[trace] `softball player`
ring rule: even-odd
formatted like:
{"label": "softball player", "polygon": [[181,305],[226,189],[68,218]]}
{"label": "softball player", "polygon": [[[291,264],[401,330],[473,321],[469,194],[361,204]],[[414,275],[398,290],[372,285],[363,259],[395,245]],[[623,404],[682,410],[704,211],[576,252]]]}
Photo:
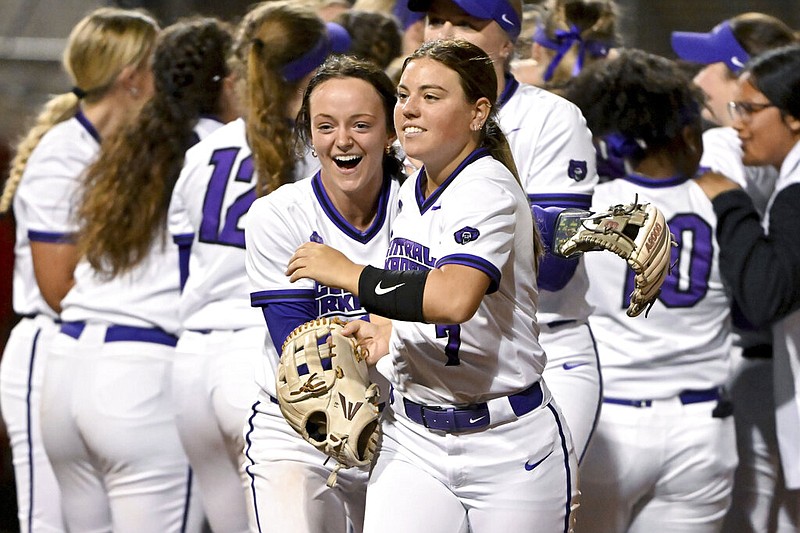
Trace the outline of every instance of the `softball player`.
{"label": "softball player", "polygon": [[390,239],[391,222],[395,215],[401,166],[391,148],[393,139],[392,112],[395,101],[395,86],[377,65],[347,57],[336,57],[323,64],[307,88],[299,117],[298,134],[312,145],[321,162],[321,170],[308,179],[281,188],[253,204],[247,223],[247,269],[252,285],[252,304],[262,309],[269,331],[259,382],[261,389],[251,416],[246,439],[247,471],[251,478],[258,531],[345,532],[348,517],[357,533],[362,530],[368,468],[339,471],[335,488],[325,486],[331,469],[324,464],[328,458],[302,439],[284,420],[276,401],[275,374],[284,338],[298,325],[318,317],[360,318],[367,314],[354,294],[308,280],[300,284],[291,284],[284,271],[296,248],[307,241],[327,243],[361,262],[381,264]]}
{"label": "softball player", "polygon": [[[441,38],[462,38],[480,47],[492,58],[498,81],[498,113],[499,123],[510,145],[520,179],[539,220],[542,210],[552,207],[588,209],[597,179],[595,167],[595,153],[590,133],[580,112],[573,104],[540,88],[518,83],[509,72],[509,63],[520,28],[520,6],[517,0],[494,0],[481,3],[451,0],[411,1],[408,6],[413,10],[427,11],[426,40]],[[584,267],[579,259],[566,260],[547,255],[541,265],[538,282],[539,289],[538,322],[541,329],[539,340],[547,355],[545,378],[569,423],[579,460],[585,452],[599,412],[601,383],[596,351],[588,321],[590,310],[585,298],[588,283]]]}
{"label": "softball player", "polygon": [[65,518],[70,531],[199,531],[202,525],[202,508],[192,485],[191,472],[175,426],[170,383],[178,320],[179,273],[177,248],[165,239],[168,201],[188,146],[222,124],[203,115],[219,114],[226,53],[232,39],[228,31],[215,19],[178,22],[162,32],[152,57],[153,72],[140,91],[155,94],[134,121],[107,141],[96,163],[88,169],[77,213],[79,224],[77,247],[84,257],[75,270],[75,284],[63,301],[61,333],[54,339],[44,379],[42,398],[43,441],[62,490]]}
{"label": "softball player", "polygon": [[796,94],[800,85],[800,47],[796,45],[764,53],[751,61],[739,76],[737,96],[731,107],[734,119],[733,125],[742,143],[744,165],[770,165],[780,170],[776,186],[761,223],[751,199],[733,182],[705,175],[698,182],[711,200],[719,218],[718,235],[723,260],[722,269],[746,318],[756,325],[771,325],[774,345],[774,394],[777,438],[785,483],[787,489],[777,521],[769,524],[778,531],[796,531],[800,522],[798,439],[800,432],[800,401],[798,397],[798,333],[800,329],[800,284],[796,232],[785,223],[797,212],[800,188],[800,100]]}
{"label": "softball player", "polygon": [[[191,149],[173,193],[168,227],[181,251],[183,288],[179,307],[182,332],[177,346],[173,377],[173,394],[180,437],[198,480],[209,523],[214,531],[235,533],[249,530],[247,495],[249,484],[244,472],[244,430],[258,388],[253,378],[264,340],[263,317],[250,306],[248,281],[245,270],[244,225],[259,182],[264,192],[277,188],[266,180],[280,174],[279,183],[294,180],[294,172],[305,172],[308,165],[317,163],[296,158],[289,141],[292,134],[290,124],[299,108],[299,97],[311,72],[324,60],[334,45],[340,52],[348,43],[339,26],[325,26],[312,11],[285,3],[262,4],[249,12],[241,24],[235,47],[245,91],[243,105],[247,121],[240,119],[225,125]],[[284,155],[278,164],[267,156],[269,149]],[[263,100],[263,88],[272,87],[267,104]],[[252,44],[257,39],[264,41],[260,48]],[[259,160],[264,166],[256,171]]]}
{"label": "softball player", "polygon": [[569,531],[572,500],[576,491],[576,460],[569,433],[540,376],[546,359],[537,341],[535,260],[538,238],[525,194],[508,168],[513,162],[502,134],[489,117],[497,89],[491,61],[478,47],[464,41],[435,41],[425,44],[407,60],[398,89],[395,124],[405,152],[425,166],[402,186],[384,269],[355,264],[331,247],[309,242],[297,250],[286,271],[292,281],[309,278],[356,293],[367,310],[394,319],[390,324],[354,321],[347,327],[369,350],[372,364],[380,357],[379,370],[392,383],[391,408],[384,411],[382,443],[370,478],[365,519],[365,532],[419,531],[476,532],[540,528],[545,531]]}
{"label": "softball player", "polygon": [[629,198],[658,205],[679,245],[672,251],[673,273],[664,283],[658,301],[646,317],[631,319],[625,313],[633,284],[633,272],[610,254],[589,254],[585,258],[590,281],[589,301],[596,308],[590,319],[597,341],[604,379],[604,404],[592,445],[581,468],[582,503],[578,519],[581,531],[690,531],[718,532],[730,501],[733,473],[737,460],[733,420],[724,409],[720,390],[727,380],[731,345],[730,298],[719,271],[719,250],[714,233],[717,219],[708,200],[692,179],[697,170],[702,149],[700,115],[702,98],[673,62],[638,50],[621,51],[618,58],[585,70],[568,90],[568,97],[580,105],[595,136],[613,133],[630,140],[626,157],[629,175],[597,186],[594,197],[595,210],[603,210],[618,198]]}
{"label": "softball player", "polygon": [[[702,116],[718,126],[706,130],[703,135],[703,154],[700,165],[736,181],[750,196],[759,213],[763,214],[778,177],[777,169],[771,166],[746,166],[741,162],[742,151],[728,106],[736,91],[736,77],[750,58],[768,50],[795,42],[795,36],[791,29],[778,19],[761,13],[744,13],[727,20],[708,33],[672,32],[672,47],[680,58],[705,65],[694,78],[694,82],[708,95]],[[756,328],[741,318],[741,312],[734,312],[734,323],[737,327],[732,358],[733,371],[729,386],[731,400],[734,405],[739,461],[735,477],[732,502],[722,530],[727,532],[768,531],[776,519],[782,520],[786,513],[781,509],[786,494],[779,459],[772,396],[772,333],[769,328]]]}
{"label": "softball player", "polygon": [[[0,404],[11,442],[14,463],[19,524],[23,533],[35,531],[54,532],[64,531],[59,488],[41,441],[40,418],[41,385],[49,347],[58,330],[60,303],[72,283],[73,268],[77,259],[72,235],[76,229],[72,214],[79,177],[98,154],[100,137],[109,134],[116,124],[125,122],[142,99],[119,89],[126,81],[119,75],[124,69],[128,74],[150,54],[158,29],[156,21],[142,13],[118,9],[102,8],[92,12],[79,22],[71,32],[62,64],[75,86],[72,92],[56,96],[45,105],[35,125],[19,145],[0,205],[0,212],[8,211],[12,201],[16,226],[15,261],[13,279],[13,307],[22,319],[12,331],[0,364]],[[110,118],[108,123],[100,122],[101,115]]]}

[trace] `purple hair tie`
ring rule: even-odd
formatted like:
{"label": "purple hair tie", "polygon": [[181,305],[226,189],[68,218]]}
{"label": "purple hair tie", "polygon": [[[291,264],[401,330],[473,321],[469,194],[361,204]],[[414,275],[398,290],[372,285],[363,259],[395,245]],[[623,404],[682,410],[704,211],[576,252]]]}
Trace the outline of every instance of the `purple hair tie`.
{"label": "purple hair tie", "polygon": [[570,30],[555,29],[555,39],[550,39],[547,35],[543,26],[538,25],[532,41],[546,48],[557,51],[555,55],[549,64],[544,74],[544,82],[551,81],[557,67],[575,42],[579,43],[577,58],[572,70],[572,77],[577,76],[582,71],[587,51],[593,57],[606,57],[611,47],[606,43],[593,40],[584,41],[579,30],[574,24],[570,24]]}

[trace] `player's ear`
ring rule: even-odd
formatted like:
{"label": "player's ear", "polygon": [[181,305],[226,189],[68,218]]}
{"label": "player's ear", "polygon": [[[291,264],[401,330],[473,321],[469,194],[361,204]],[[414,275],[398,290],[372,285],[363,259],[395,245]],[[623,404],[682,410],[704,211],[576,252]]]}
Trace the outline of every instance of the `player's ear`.
{"label": "player's ear", "polygon": [[689,152],[694,155],[698,154],[702,154],[703,150],[702,132],[699,128],[692,124],[683,127],[681,131],[681,136],[684,144]]}
{"label": "player's ear", "polygon": [[147,80],[145,78],[148,71],[140,65],[127,65],[118,75],[115,83],[119,85],[125,92],[136,98],[146,90],[145,84]]}
{"label": "player's ear", "polygon": [[502,62],[507,63],[508,59],[512,57],[514,53],[515,49],[515,43],[509,38],[500,49],[499,57]]}
{"label": "player's ear", "polygon": [[487,121],[491,111],[491,103],[489,99],[485,97],[480,97],[475,103],[473,109],[473,119],[470,125],[472,131],[480,131],[486,121]]}
{"label": "player's ear", "polygon": [[786,125],[789,129],[795,136],[800,135],[800,120],[792,115],[784,114],[783,120]]}

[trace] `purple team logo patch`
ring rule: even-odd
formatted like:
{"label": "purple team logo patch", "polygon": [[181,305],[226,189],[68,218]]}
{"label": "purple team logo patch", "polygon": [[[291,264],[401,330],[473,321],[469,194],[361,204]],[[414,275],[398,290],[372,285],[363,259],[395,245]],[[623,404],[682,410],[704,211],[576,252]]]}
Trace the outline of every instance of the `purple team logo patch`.
{"label": "purple team logo patch", "polygon": [[464,245],[477,239],[480,235],[479,231],[475,228],[467,226],[455,232],[454,235],[455,241],[460,244]]}
{"label": "purple team logo patch", "polygon": [[568,176],[572,179],[576,181],[582,181],[586,177],[587,173],[587,165],[586,161],[570,160],[568,170]]}
{"label": "purple team logo patch", "polygon": [[314,231],[309,238],[310,241],[316,243],[323,244],[324,242],[321,236],[315,231]]}

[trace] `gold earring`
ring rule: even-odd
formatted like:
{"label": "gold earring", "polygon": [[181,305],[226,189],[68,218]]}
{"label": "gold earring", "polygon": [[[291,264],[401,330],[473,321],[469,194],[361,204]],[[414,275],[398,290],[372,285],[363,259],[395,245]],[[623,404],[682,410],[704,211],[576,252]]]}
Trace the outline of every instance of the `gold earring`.
{"label": "gold earring", "polygon": [[311,151],[311,155],[316,158],[317,156],[317,154],[314,148],[312,148]]}
{"label": "gold earring", "polygon": [[387,145],[385,149],[385,154],[387,155],[391,154],[391,145]]}

